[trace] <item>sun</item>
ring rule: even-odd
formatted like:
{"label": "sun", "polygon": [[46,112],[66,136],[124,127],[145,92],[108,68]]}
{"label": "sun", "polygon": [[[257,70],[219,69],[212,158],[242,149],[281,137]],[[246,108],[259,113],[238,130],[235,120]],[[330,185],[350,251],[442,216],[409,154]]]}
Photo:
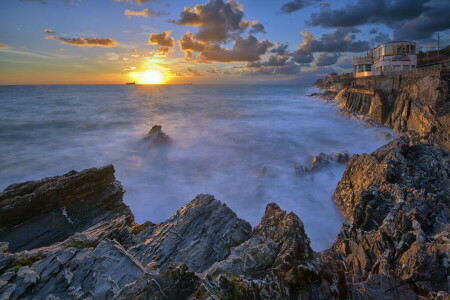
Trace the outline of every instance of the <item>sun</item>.
{"label": "sun", "polygon": [[147,70],[143,72],[141,72],[139,80],[141,84],[162,84],[164,81],[164,74],[160,71],[155,69],[151,70]]}
{"label": "sun", "polygon": [[164,84],[166,80],[166,75],[163,71],[156,68],[152,68],[137,72],[132,72],[128,73],[130,80],[139,84]]}

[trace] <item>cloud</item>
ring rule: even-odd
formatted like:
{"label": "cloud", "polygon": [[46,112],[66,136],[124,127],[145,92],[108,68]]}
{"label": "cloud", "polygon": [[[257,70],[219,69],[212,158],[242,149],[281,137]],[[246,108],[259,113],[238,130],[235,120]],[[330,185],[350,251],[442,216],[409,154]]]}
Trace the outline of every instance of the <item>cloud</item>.
{"label": "cloud", "polygon": [[379,32],[376,36],[371,39],[371,43],[374,45],[376,45],[384,43],[391,41],[390,35],[382,32]]}
{"label": "cloud", "polygon": [[144,17],[146,18],[150,16],[161,16],[167,14],[163,12],[157,12],[153,11],[149,8],[147,8],[140,11],[134,11],[127,9],[124,12],[125,15],[128,16]]}
{"label": "cloud", "polygon": [[13,46],[3,43],[0,43],[0,48],[3,48],[8,49],[13,48]]}
{"label": "cloud", "polygon": [[254,68],[258,68],[270,66],[275,66],[279,67],[284,66],[288,64],[289,56],[272,55],[268,58],[268,60],[263,62],[257,61],[255,62],[251,62],[246,65],[246,67]]}
{"label": "cloud", "polygon": [[200,71],[196,70],[198,69],[187,68],[187,72],[192,75],[196,76],[200,76]]}
{"label": "cloud", "polygon": [[352,69],[353,67],[353,59],[348,57],[346,58],[344,58],[340,59],[337,65],[339,67],[345,69]]}
{"label": "cloud", "polygon": [[299,75],[301,72],[301,66],[298,65],[293,62],[290,62],[282,66],[262,66],[259,68],[252,68],[241,71],[242,75],[246,76],[263,75],[261,76],[268,75],[274,76],[279,75]]}
{"label": "cloud", "polygon": [[394,29],[394,39],[426,39],[431,37],[434,32],[450,29],[450,19],[447,14],[450,10],[450,2],[447,0],[392,0],[394,1],[383,0],[376,1],[370,0],[357,0],[356,3],[348,4],[341,8],[337,9],[324,8],[318,13],[313,13],[307,23],[312,26],[333,27],[349,27],[368,24],[384,24],[393,29]]}
{"label": "cloud", "polygon": [[194,57],[192,52],[198,52],[198,59],[204,61],[229,62],[257,61],[260,60],[262,55],[266,54],[273,44],[266,40],[258,41],[255,37],[251,35],[246,38],[240,37],[236,37],[232,49],[226,49],[217,44],[212,44],[202,41],[196,40],[193,35],[194,34],[188,32],[181,38],[179,42],[181,50],[185,51],[186,57],[190,58]]}
{"label": "cloud", "polygon": [[173,24],[198,27],[199,29],[195,36],[196,39],[202,41],[219,43],[224,42],[248,29],[253,33],[264,32],[264,26],[256,21],[251,21],[243,20],[244,15],[242,6],[235,0],[229,0],[225,2],[222,0],[210,0],[205,4],[199,4],[194,6],[193,8],[187,7],[180,13],[180,19],[171,21]]}
{"label": "cloud", "polygon": [[46,36],[45,39],[52,39],[59,40],[60,42],[74,46],[87,47],[102,47],[107,48],[114,47],[118,45],[117,41],[110,38],[71,38],[52,36]]}
{"label": "cloud", "polygon": [[306,30],[301,31],[301,34],[305,37],[301,45],[299,45],[293,55],[307,55],[316,52],[361,52],[370,49],[370,44],[366,41],[357,40],[354,34],[359,32],[358,30],[350,28],[339,28],[331,33],[323,34],[320,40],[317,39]]}
{"label": "cloud", "polygon": [[148,44],[153,45],[157,45],[169,47],[173,47],[175,43],[175,41],[173,37],[169,37],[171,33],[171,31],[165,31],[159,34],[152,33],[149,38],[148,43]]}
{"label": "cloud", "polygon": [[165,46],[162,46],[158,47],[156,51],[157,51],[156,55],[162,57],[168,56],[167,55],[168,53],[173,51],[172,47]]}
{"label": "cloud", "polygon": [[340,54],[338,53],[324,53],[317,57],[316,62],[316,66],[329,66],[335,64],[340,56]]}
{"label": "cloud", "polygon": [[56,33],[52,30],[50,29],[46,29],[42,31],[45,33],[48,34],[52,34]]}
{"label": "cloud", "polygon": [[281,8],[281,12],[287,14],[297,11],[303,8],[308,5],[309,5],[309,2],[305,0],[295,0],[284,4]]}
{"label": "cloud", "polygon": [[288,44],[275,43],[273,48],[270,51],[270,53],[274,53],[280,55],[285,55],[289,52],[287,51],[288,47]]}
{"label": "cloud", "polygon": [[114,0],[117,2],[124,2],[137,4],[141,5],[146,3],[149,2],[157,2],[157,0]]}

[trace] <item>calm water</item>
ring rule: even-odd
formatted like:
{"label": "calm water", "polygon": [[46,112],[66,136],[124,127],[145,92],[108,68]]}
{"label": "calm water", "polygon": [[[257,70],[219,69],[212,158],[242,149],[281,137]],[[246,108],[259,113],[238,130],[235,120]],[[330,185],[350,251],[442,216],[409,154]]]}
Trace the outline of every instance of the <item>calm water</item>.
{"label": "calm water", "polygon": [[[314,175],[301,178],[295,175],[292,164],[306,162],[308,157],[320,153],[346,152],[350,154],[373,151],[384,143],[375,131],[337,114],[335,106],[304,96],[314,89],[291,86],[98,86],[0,86],[0,190],[13,183],[66,173],[71,169],[80,170],[112,163],[116,169],[116,176],[126,188],[125,200],[135,214],[137,222],[165,220],[179,208],[200,193],[208,193],[223,201],[241,217],[256,225],[262,216],[267,203],[276,202],[285,210],[292,211],[302,218],[315,250],[325,249],[334,240],[342,221],[331,199],[332,194],[345,166],[333,165]],[[142,139],[153,124],[160,124],[174,142],[168,149],[149,149]]]}

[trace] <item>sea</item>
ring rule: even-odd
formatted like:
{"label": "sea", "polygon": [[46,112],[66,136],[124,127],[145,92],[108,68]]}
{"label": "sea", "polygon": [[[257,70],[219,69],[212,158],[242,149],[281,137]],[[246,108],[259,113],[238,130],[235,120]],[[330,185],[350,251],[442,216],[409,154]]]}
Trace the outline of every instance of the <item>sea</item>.
{"label": "sea", "polygon": [[[387,142],[376,128],[369,128],[338,113],[336,105],[306,95],[318,91],[314,88],[290,85],[54,85],[50,86],[0,86],[0,191],[10,184],[63,174],[69,171],[114,164],[116,177],[125,187],[124,201],[131,209],[138,223],[164,221],[198,194],[212,194],[254,226],[258,224],[268,203],[275,202],[284,210],[293,212],[301,218],[314,250],[321,251],[332,245],[343,221],[332,199],[333,192],[346,167],[334,162],[319,171],[299,176],[295,166],[307,165],[310,157],[320,154],[343,153],[353,154],[370,153]],[[152,126],[158,124],[173,142],[168,146],[150,148],[144,138]]]}

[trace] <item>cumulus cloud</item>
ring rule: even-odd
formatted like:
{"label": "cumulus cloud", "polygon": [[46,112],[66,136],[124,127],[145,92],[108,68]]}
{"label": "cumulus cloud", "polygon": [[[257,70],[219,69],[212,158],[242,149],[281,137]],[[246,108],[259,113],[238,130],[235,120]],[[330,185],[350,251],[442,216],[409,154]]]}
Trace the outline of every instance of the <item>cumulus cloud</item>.
{"label": "cumulus cloud", "polygon": [[251,21],[243,20],[244,15],[242,6],[235,0],[229,0],[225,2],[222,0],[210,0],[205,4],[199,4],[191,8],[186,6],[180,14],[180,18],[171,22],[178,25],[183,25],[196,27],[200,28],[195,36],[198,40],[202,41],[219,43],[224,42],[247,29],[254,33],[260,32],[264,32],[264,26],[256,21]]}
{"label": "cumulus cloud", "polygon": [[127,9],[123,13],[127,16],[131,16],[144,17],[146,18],[150,16],[161,16],[167,14],[163,12],[157,12],[153,11],[149,8],[147,8],[140,11],[134,11]]}
{"label": "cumulus cloud", "polygon": [[173,47],[175,43],[175,41],[173,37],[170,37],[171,31],[165,31],[159,34],[152,33],[149,38],[148,43],[148,44],[152,45],[156,45],[169,47]]}
{"label": "cumulus cloud", "polygon": [[303,0],[295,0],[285,3],[281,8],[281,12],[284,13],[289,14],[293,12],[297,11],[303,8],[309,4],[309,1]]}
{"label": "cumulus cloud", "polygon": [[300,55],[307,55],[316,52],[359,52],[364,51],[369,49],[371,47],[367,41],[356,40],[355,32],[356,33],[360,32],[358,30],[350,28],[340,28],[331,33],[323,34],[319,40],[317,39],[311,34],[306,30],[301,31],[301,33],[304,37],[302,44],[298,46],[297,51],[296,49],[295,54]]}
{"label": "cumulus cloud", "polygon": [[368,24],[385,24],[394,30],[394,39],[423,39],[430,38],[434,32],[450,29],[450,19],[447,12],[450,11],[450,2],[447,0],[382,0],[378,1],[368,0],[357,0],[356,3],[348,4],[341,8],[337,9],[324,8],[318,13],[313,13],[307,23],[312,26],[333,27],[349,27]]}
{"label": "cumulus cloud", "polygon": [[179,42],[181,50],[185,51],[187,57],[192,58],[192,52],[198,52],[198,59],[204,61],[227,62],[235,62],[256,61],[260,60],[262,55],[266,54],[273,44],[266,40],[258,41],[255,37],[251,35],[246,38],[240,37],[236,37],[232,48],[230,49],[223,48],[216,44],[210,44],[206,42],[197,40],[193,37],[192,33],[186,33]]}
{"label": "cumulus cloud", "polygon": [[116,40],[109,38],[71,38],[52,36],[46,36],[45,39],[53,39],[58,40],[63,43],[74,46],[87,47],[102,47],[107,48],[114,47],[118,45],[118,43]]}
{"label": "cumulus cloud", "polygon": [[273,48],[270,51],[270,53],[274,53],[280,55],[285,55],[289,52],[287,50],[288,48],[288,44],[276,43],[275,43]]}
{"label": "cumulus cloud", "polygon": [[340,56],[340,54],[338,53],[324,53],[317,57],[316,62],[316,66],[329,66],[335,64]]}
{"label": "cumulus cloud", "polygon": [[0,43],[0,48],[6,48],[4,49],[13,48],[13,46],[3,43]]}
{"label": "cumulus cloud", "polygon": [[48,34],[52,34],[56,33],[52,30],[50,29],[46,29],[42,31],[45,33]]}
{"label": "cumulus cloud", "polygon": [[274,76],[279,75],[299,75],[301,72],[301,66],[298,65],[293,62],[290,62],[282,66],[262,66],[259,68],[249,68],[242,71],[242,75],[252,76],[257,75],[270,75]]}
{"label": "cumulus cloud", "polygon": [[269,56],[268,60],[263,62],[258,61],[254,62],[251,62],[246,65],[246,67],[254,68],[258,68],[272,66],[280,67],[288,64],[289,57],[285,56],[276,55],[272,55],[270,56]]}

